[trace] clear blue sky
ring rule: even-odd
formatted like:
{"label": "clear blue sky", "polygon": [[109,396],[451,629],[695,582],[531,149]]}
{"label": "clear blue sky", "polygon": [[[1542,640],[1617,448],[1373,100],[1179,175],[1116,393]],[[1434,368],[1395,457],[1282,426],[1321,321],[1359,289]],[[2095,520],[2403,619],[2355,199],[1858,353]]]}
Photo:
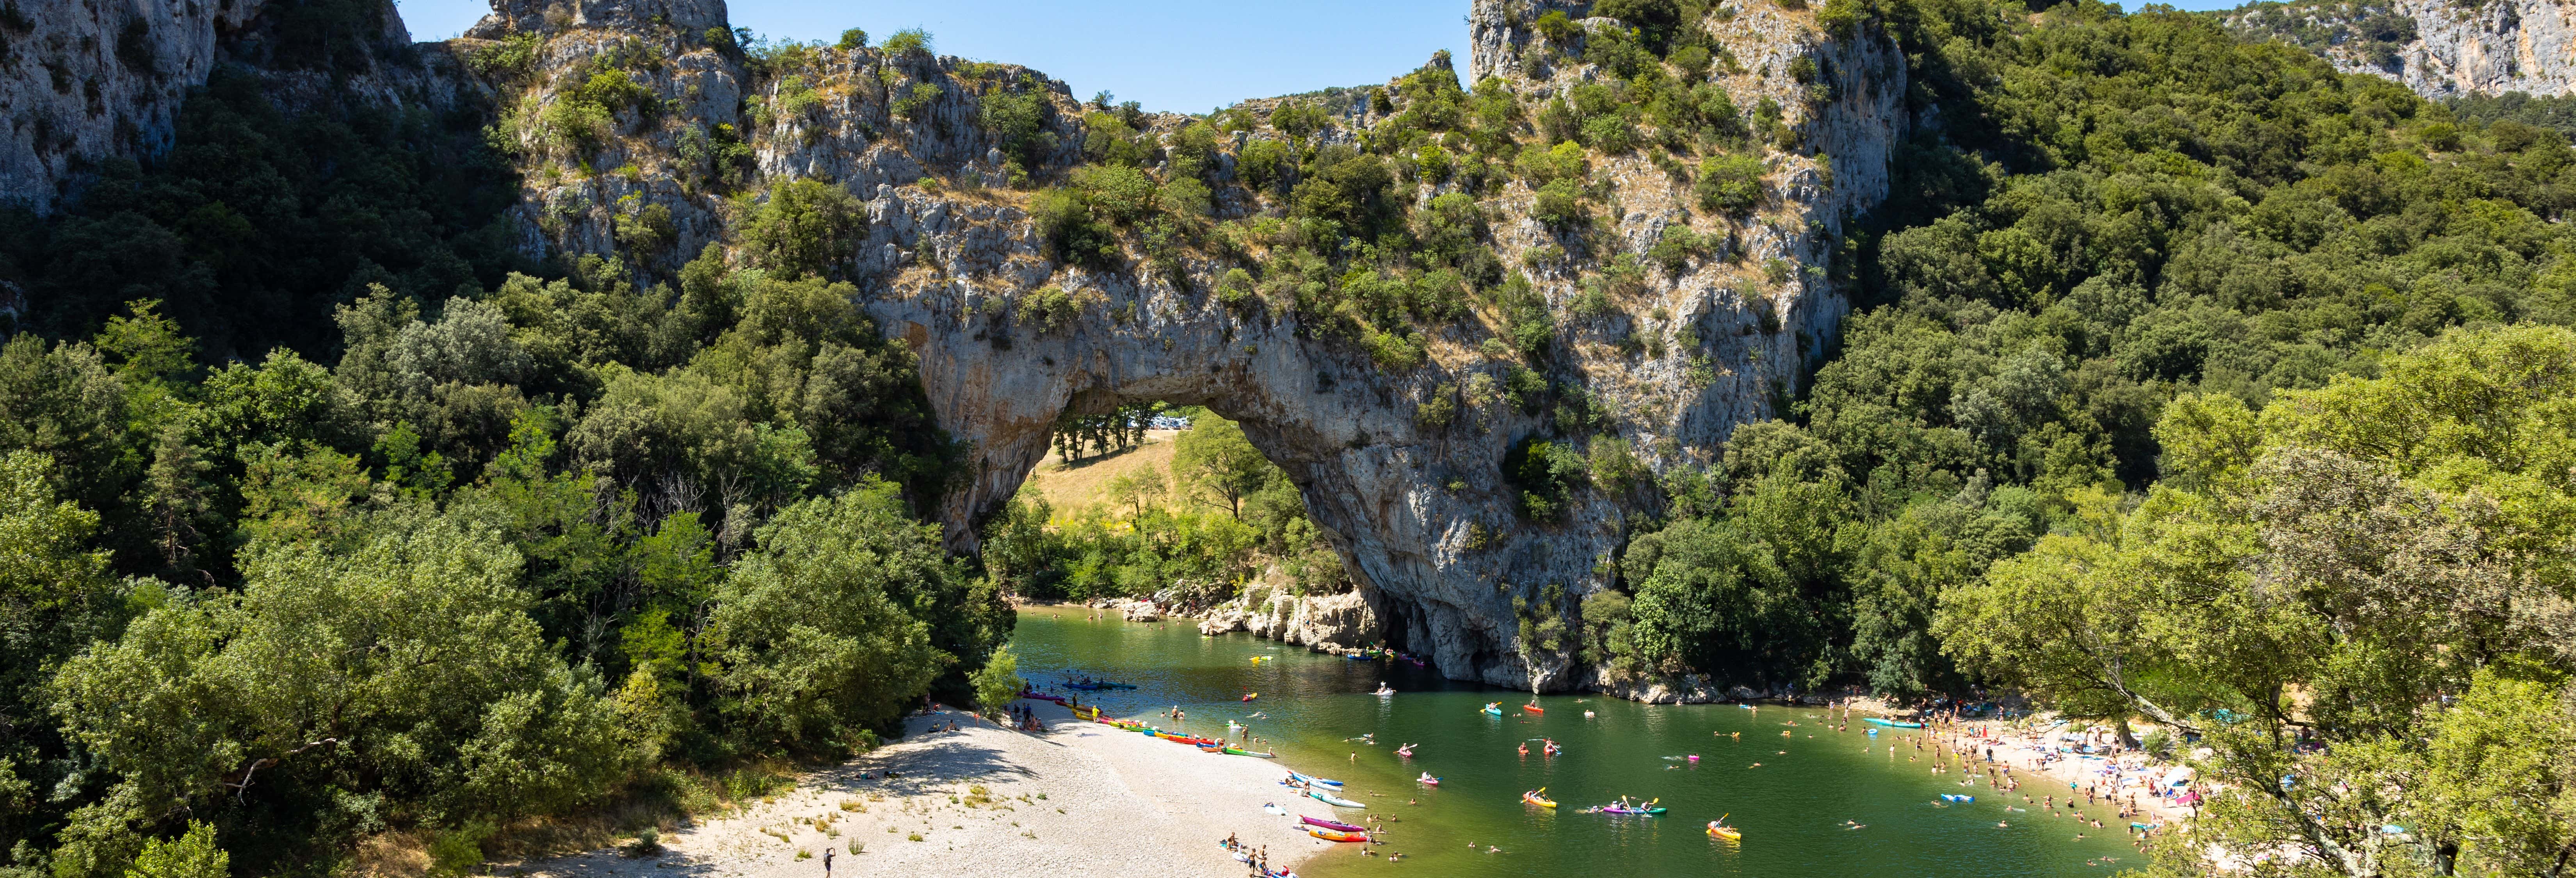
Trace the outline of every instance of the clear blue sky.
{"label": "clear blue sky", "polygon": [[[1103,89],[1157,111],[1204,112],[1242,99],[1381,82],[1419,67],[1437,49],[1451,49],[1463,69],[1468,48],[1465,18],[1469,0],[1293,0],[1284,3],[1217,0],[729,0],[732,22],[773,39],[834,40],[848,27],[863,28],[874,42],[903,27],[928,29],[940,54],[1026,65],[1067,83],[1081,99]],[[415,41],[454,38],[490,10],[488,0],[396,0]]]}
{"label": "clear blue sky", "polygon": [[[846,28],[864,28],[874,41],[907,26],[930,30],[938,52],[981,60],[1025,64],[1069,84],[1079,98],[1104,89],[1159,111],[1203,112],[1238,100],[1383,81],[1417,67],[1437,49],[1450,49],[1463,67],[1467,52],[1466,0],[903,0],[729,0],[733,23],[774,39],[833,40]],[[396,0],[415,40],[436,40],[454,37],[490,10],[488,0]],[[2193,10],[2232,8],[2242,0],[2184,0],[2174,5]]]}

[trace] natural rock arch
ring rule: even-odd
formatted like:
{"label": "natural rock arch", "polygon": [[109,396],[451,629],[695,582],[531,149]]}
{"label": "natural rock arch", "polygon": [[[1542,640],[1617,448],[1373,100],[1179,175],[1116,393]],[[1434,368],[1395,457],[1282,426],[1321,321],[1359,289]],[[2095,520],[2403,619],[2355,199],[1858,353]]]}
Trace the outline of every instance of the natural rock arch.
{"label": "natural rock arch", "polygon": [[[1499,379],[1508,364],[1476,350],[1491,332],[1478,324],[1432,328],[1428,363],[1393,375],[1377,368],[1358,344],[1302,323],[1290,308],[1258,299],[1227,305],[1211,292],[1229,263],[1194,257],[1173,270],[1096,271],[1053,263],[1014,195],[953,195],[878,182],[868,194],[869,232],[855,254],[867,311],[920,356],[924,387],[944,429],[969,444],[970,482],[944,499],[941,514],[954,549],[973,550],[976,526],[1005,504],[1048,450],[1049,428],[1065,410],[1096,414],[1131,401],[1200,404],[1243,425],[1249,439],[1292,479],[1396,646],[1428,656],[1447,677],[1555,690],[1588,683],[1566,651],[1523,657],[1512,599],[1537,602],[1545,585],[1561,585],[1570,601],[1611,584],[1607,561],[1624,544],[1622,502],[1588,490],[1560,524],[1520,519],[1500,461],[1519,439],[1551,433],[1550,414],[1495,403],[1471,407],[1445,428],[1419,423],[1416,407],[1444,386],[1466,387],[1475,372]],[[1735,425],[1763,418],[1826,344],[1847,305],[1823,275],[1843,221],[1884,195],[1890,149],[1903,128],[1903,64],[1883,36],[1828,43],[1789,19],[1745,15],[1736,24],[1776,38],[1746,62],[1785,71],[1790,53],[1813,53],[1837,79],[1835,101],[1806,108],[1800,123],[1815,156],[1832,155],[1833,173],[1807,154],[1775,155],[1777,210],[1736,228],[1733,265],[1707,259],[1655,286],[1627,312],[1587,320],[1570,317],[1578,271],[1533,269],[1531,278],[1563,321],[1548,377],[1577,388],[1608,413],[1597,435],[1625,438],[1654,470],[1709,463]],[[1636,181],[1600,239],[1639,255],[1671,224],[1691,216],[1686,190]],[[1530,195],[1518,186],[1486,198],[1494,246],[1510,265],[1558,236],[1529,215]],[[1529,39],[1477,3],[1477,52],[1519,52]],[[1078,303],[1073,314],[1021,319],[1025,297],[1052,286]],[[1632,332],[1677,340],[1670,355],[1642,358],[1609,343]],[[1737,280],[1752,266],[1786,263],[1793,270],[1760,289]],[[1663,180],[1640,156],[1603,168],[1633,181]],[[1514,83],[1535,93],[1562,87],[1569,72]],[[1524,70],[1480,57],[1472,70]],[[776,160],[797,165],[818,153],[812,147]],[[1473,548],[1470,524],[1491,536]]]}

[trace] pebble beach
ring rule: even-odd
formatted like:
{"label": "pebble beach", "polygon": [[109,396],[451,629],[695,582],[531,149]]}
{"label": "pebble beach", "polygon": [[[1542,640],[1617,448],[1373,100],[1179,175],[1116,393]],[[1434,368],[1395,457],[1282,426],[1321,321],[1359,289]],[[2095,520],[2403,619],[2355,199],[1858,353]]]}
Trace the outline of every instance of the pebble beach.
{"label": "pebble beach", "polygon": [[[958,711],[932,711],[910,718],[904,739],[819,773],[730,817],[701,819],[660,835],[663,853],[646,858],[605,850],[520,864],[513,872],[537,878],[598,878],[637,874],[748,878],[823,878],[825,849],[833,850],[833,878],[993,872],[1240,878],[1249,872],[1217,844],[1231,832],[1247,845],[1266,846],[1272,869],[1288,869],[1331,845],[1293,829],[1298,813],[1331,819],[1333,809],[1277,784],[1286,769],[1272,760],[1216,754],[1087,721],[1054,704],[1024,700],[1044,721],[1044,731],[1020,733]],[[1267,815],[1264,803],[1276,803],[1293,816]]]}

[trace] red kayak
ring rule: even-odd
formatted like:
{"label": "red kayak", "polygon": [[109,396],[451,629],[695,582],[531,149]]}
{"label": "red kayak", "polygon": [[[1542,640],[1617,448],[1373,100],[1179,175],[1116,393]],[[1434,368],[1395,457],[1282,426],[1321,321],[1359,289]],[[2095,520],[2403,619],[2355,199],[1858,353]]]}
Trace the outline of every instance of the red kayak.
{"label": "red kayak", "polygon": [[1343,823],[1311,817],[1301,816],[1301,822],[1305,824],[1343,832],[1365,833],[1369,831],[1367,827]]}
{"label": "red kayak", "polygon": [[1018,694],[1019,698],[1049,701],[1062,705],[1067,704],[1067,699],[1062,696],[1032,692],[1022,692]]}
{"label": "red kayak", "polygon": [[1532,713],[1544,713],[1545,710],[1535,705],[1523,705],[1522,709],[1527,712]]}

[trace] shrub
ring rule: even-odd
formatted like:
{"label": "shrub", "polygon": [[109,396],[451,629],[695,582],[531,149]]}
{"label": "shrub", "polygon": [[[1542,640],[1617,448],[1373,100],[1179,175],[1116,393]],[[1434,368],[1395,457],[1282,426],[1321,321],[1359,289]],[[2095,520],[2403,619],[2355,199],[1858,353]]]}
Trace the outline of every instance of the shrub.
{"label": "shrub", "polygon": [[1533,144],[1524,148],[1515,164],[1519,172],[1529,184],[1535,187],[1557,180],[1570,180],[1580,183],[1588,177],[1588,164],[1582,147],[1570,140],[1561,142],[1550,148]]}
{"label": "shrub", "polygon": [[1080,316],[1081,304],[1073,295],[1058,287],[1049,286],[1026,294],[1018,304],[1017,319],[1020,325],[1034,334],[1044,334],[1069,324]]}
{"label": "shrub", "polygon": [[882,47],[888,54],[909,55],[929,55],[933,49],[932,36],[926,31],[919,28],[907,28],[896,32],[885,40]]}
{"label": "shrub", "polygon": [[1690,258],[1704,253],[1708,245],[1707,240],[1693,232],[1688,226],[1672,225],[1667,227],[1649,252],[1649,258],[1664,267],[1668,274],[1678,275],[1687,268]]}
{"label": "shrub", "polygon": [[1551,225],[1563,227],[1574,224],[1588,217],[1581,203],[1581,195],[1571,180],[1560,179],[1549,183],[1539,189],[1533,207],[1533,217]]}
{"label": "shrub", "polygon": [[1159,204],[1163,211],[1174,216],[1186,218],[1196,218],[1205,216],[1211,208],[1211,191],[1207,185],[1194,177],[1177,177],[1161,187]]}
{"label": "shrub", "polygon": [[477,50],[468,56],[467,65],[484,77],[496,80],[511,80],[523,77],[534,71],[537,53],[542,44],[542,37],[534,33],[517,33]]}
{"label": "shrub", "polygon": [[1306,102],[1289,101],[1272,110],[1269,120],[1273,127],[1295,139],[1301,140],[1329,125],[1331,116],[1323,108]]}
{"label": "shrub", "polygon": [[1709,210],[1740,214],[1750,210],[1761,202],[1764,194],[1763,181],[1764,168],[1762,162],[1748,155],[1731,154],[1709,157],[1703,161],[1697,186],[1697,194],[1703,207]]}
{"label": "shrub", "polygon": [[1587,480],[1588,463],[1582,455],[1563,444],[1529,438],[1523,440],[1508,452],[1502,464],[1504,481],[1519,493],[1519,511],[1532,521],[1551,522],[1560,520],[1571,505],[1571,494]]}
{"label": "shrub", "polygon": [[1713,58],[1707,47],[1694,44],[1675,50],[1667,59],[1682,75],[1685,81],[1696,83],[1706,80],[1713,62]]}
{"label": "shrub", "polygon": [[1275,140],[1257,139],[1249,142],[1238,154],[1237,175],[1249,186],[1257,190],[1273,189],[1283,178],[1282,169],[1289,166],[1287,146]]}
{"label": "shrub", "polygon": [[1249,301],[1254,295],[1255,283],[1250,274],[1242,268],[1234,268],[1228,270],[1219,280],[1216,286],[1217,297],[1220,301],[1230,305],[1240,305]]}
{"label": "shrub", "polygon": [[1636,139],[1635,129],[1623,115],[1612,113],[1590,117],[1581,126],[1582,137],[1588,144],[1607,153],[1622,153],[1634,147]]}
{"label": "shrub", "polygon": [[741,233],[747,250],[760,265],[786,280],[811,275],[829,276],[851,256],[867,220],[857,198],[840,186],[804,177],[773,186],[767,199],[754,208]]}
{"label": "shrub", "polygon": [[914,83],[909,89],[898,91],[890,107],[894,115],[908,121],[919,121],[924,111],[943,93],[943,89],[931,82]]}
{"label": "shrub", "polygon": [[1096,166],[1077,169],[1071,177],[1071,184],[1082,192],[1087,202],[1103,217],[1119,223],[1134,223],[1151,215],[1156,205],[1158,190],[1151,179],[1142,171],[1128,166]]}
{"label": "shrub", "polygon": [[1420,343],[1409,337],[1400,333],[1372,330],[1363,338],[1373,360],[1383,371],[1394,373],[1408,372],[1424,363],[1427,355]]}
{"label": "shrub", "polygon": [[1574,36],[1579,32],[1579,28],[1567,14],[1561,10],[1552,10],[1538,17],[1533,29],[1557,48],[1563,49],[1569,46]]}
{"label": "shrub", "polygon": [[1072,188],[1056,188],[1041,193],[1032,202],[1030,213],[1039,235],[1047,244],[1050,256],[1060,261],[1107,269],[1116,264],[1123,251],[1111,227],[1093,217],[1087,198],[1081,190]]}
{"label": "shrub", "polygon": [[851,28],[842,32],[837,43],[837,48],[844,51],[848,51],[866,47],[868,40],[868,32],[858,28]]}

